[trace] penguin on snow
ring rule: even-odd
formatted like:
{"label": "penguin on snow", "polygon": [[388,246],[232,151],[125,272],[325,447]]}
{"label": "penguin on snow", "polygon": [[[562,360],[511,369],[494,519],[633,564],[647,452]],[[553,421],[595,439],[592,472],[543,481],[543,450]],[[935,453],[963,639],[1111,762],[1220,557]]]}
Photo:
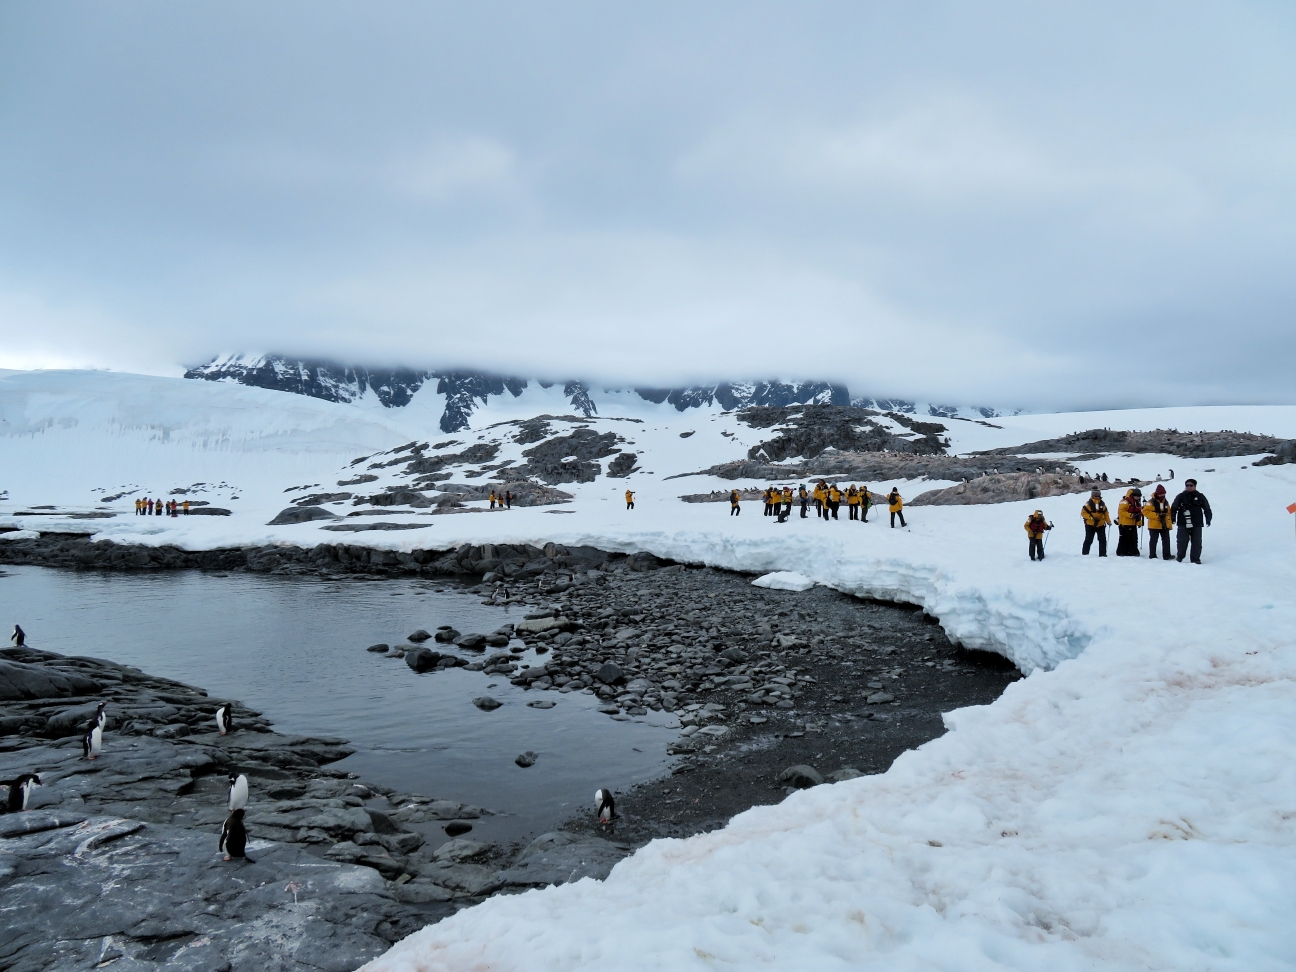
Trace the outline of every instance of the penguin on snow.
{"label": "penguin on snow", "polygon": [[614,799],[611,790],[604,788],[600,788],[595,793],[596,816],[600,824],[609,825],[616,816]]}
{"label": "penguin on snow", "polygon": [[42,785],[38,773],[20,774],[16,779],[8,782],[8,792],[5,806],[6,812],[18,812],[27,810],[32,790]]}
{"label": "penguin on snow", "polygon": [[98,718],[88,724],[82,738],[83,753],[85,758],[92,761],[97,758],[101,751],[103,734],[103,727]]}
{"label": "penguin on snow", "polygon": [[230,784],[228,803],[228,808],[231,812],[244,810],[248,801],[248,782],[245,775],[230,772],[228,777]]}
{"label": "penguin on snow", "polygon": [[224,735],[233,728],[232,721],[232,705],[229,703],[225,703],[216,710],[215,717],[216,724],[220,735]]}
{"label": "penguin on snow", "polygon": [[225,852],[224,860],[229,861],[236,858],[251,861],[246,856],[245,850],[247,841],[247,835],[244,823],[244,808],[233,809],[226,819],[223,825],[219,843],[218,850]]}

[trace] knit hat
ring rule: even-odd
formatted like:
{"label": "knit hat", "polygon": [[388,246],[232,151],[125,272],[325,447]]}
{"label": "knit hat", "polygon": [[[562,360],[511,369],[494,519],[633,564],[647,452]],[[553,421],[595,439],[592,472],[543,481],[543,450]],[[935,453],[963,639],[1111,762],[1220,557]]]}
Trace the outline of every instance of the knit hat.
{"label": "knit hat", "polygon": [[1154,491],[1154,495],[1165,496],[1166,492],[1164,485],[1158,485]]}
{"label": "knit hat", "polygon": [[1101,498],[1101,490],[1097,489],[1091,490],[1091,497]]}

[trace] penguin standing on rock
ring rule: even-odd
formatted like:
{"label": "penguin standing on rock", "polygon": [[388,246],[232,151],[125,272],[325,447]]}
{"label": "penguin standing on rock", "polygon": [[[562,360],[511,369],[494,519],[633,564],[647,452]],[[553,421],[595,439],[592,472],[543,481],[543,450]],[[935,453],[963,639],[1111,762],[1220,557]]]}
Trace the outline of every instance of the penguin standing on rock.
{"label": "penguin standing on rock", "polygon": [[101,730],[106,729],[106,702],[101,701],[98,705],[94,720]]}
{"label": "penguin standing on rock", "polygon": [[231,772],[228,777],[230,784],[228,804],[228,808],[231,812],[236,811],[241,811],[246,808],[248,800],[248,782],[245,775]]}
{"label": "penguin standing on rock", "polygon": [[246,856],[245,850],[247,841],[247,835],[244,823],[244,810],[240,808],[232,811],[226,819],[223,825],[218,850],[225,852],[224,860],[229,861],[236,858],[251,861]]}
{"label": "penguin standing on rock", "polygon": [[225,703],[216,710],[215,719],[220,735],[224,735],[233,728],[232,723],[232,705],[229,703]]}
{"label": "penguin standing on rock", "polygon": [[14,642],[17,647],[22,648],[25,644],[25,633],[19,624],[15,624],[10,640]]}
{"label": "penguin standing on rock", "polygon": [[615,802],[611,791],[602,787],[596,791],[595,798],[597,818],[600,824],[610,825],[611,821],[616,818]]}
{"label": "penguin standing on rock", "polygon": [[103,726],[97,717],[88,724],[82,738],[83,753],[85,758],[92,761],[96,759],[101,752],[103,733]]}
{"label": "penguin standing on rock", "polygon": [[5,806],[6,812],[19,812],[27,810],[32,790],[42,785],[39,774],[22,774],[12,781],[8,781],[8,792]]}

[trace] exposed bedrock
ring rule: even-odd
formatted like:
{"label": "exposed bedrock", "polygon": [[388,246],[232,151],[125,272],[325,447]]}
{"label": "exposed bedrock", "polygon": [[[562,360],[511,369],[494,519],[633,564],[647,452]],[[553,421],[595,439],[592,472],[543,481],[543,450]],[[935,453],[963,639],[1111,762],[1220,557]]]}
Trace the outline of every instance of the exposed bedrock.
{"label": "exposed bedrock", "polygon": [[1289,441],[1265,435],[1232,431],[1183,432],[1161,429],[1139,432],[1105,429],[1093,429],[1056,438],[1031,442],[1017,446],[984,452],[977,455],[1005,455],[1045,453],[1104,454],[1119,452],[1168,454],[1188,458],[1213,458],[1271,453],[1286,445],[1290,448]]}

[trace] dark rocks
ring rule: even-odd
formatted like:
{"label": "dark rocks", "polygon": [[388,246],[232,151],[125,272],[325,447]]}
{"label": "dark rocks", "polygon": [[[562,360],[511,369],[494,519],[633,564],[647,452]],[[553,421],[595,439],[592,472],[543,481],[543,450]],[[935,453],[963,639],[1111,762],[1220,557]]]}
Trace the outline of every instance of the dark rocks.
{"label": "dark rocks", "polygon": [[507,884],[517,886],[542,886],[563,884],[589,877],[599,880],[605,879],[615,865],[631,853],[629,845],[613,843],[598,837],[589,837],[561,831],[543,834],[532,841],[520,854],[511,868],[500,873],[500,878]]}
{"label": "dark rocks", "polygon": [[798,764],[785,769],[778,777],[779,782],[798,788],[807,788],[822,784],[824,780],[823,776],[811,766],[803,764]]}
{"label": "dark rocks", "polygon": [[380,653],[384,653],[388,651],[390,646],[384,643],[380,643],[369,646],[366,650],[367,652]]}
{"label": "dark rocks", "polygon": [[471,832],[472,825],[464,821],[452,821],[442,828],[447,835],[453,838]]}
{"label": "dark rocks", "polygon": [[471,634],[462,635],[455,639],[453,643],[460,647],[471,650],[484,650],[487,642],[487,636],[477,633],[469,633]]}
{"label": "dark rocks", "polygon": [[435,670],[442,656],[441,654],[425,647],[419,647],[406,652],[404,658],[407,665],[416,672],[421,673]]}
{"label": "dark rocks", "polygon": [[748,657],[747,653],[736,647],[731,647],[719,652],[719,656],[736,663],[741,663],[747,661]]}
{"label": "dark rocks", "polygon": [[448,626],[440,626],[433,637],[438,643],[452,643],[461,636],[459,632],[453,628]]}
{"label": "dark rocks", "polygon": [[625,680],[625,676],[620,666],[610,660],[603,663],[594,674],[595,678],[607,685],[612,685]]}
{"label": "dark rocks", "polygon": [[516,757],[514,761],[519,767],[526,768],[530,767],[535,764],[538,758],[538,754],[533,751],[526,751]]}
{"label": "dark rocks", "polygon": [[538,709],[550,709],[556,707],[556,702],[546,699],[539,699],[527,703],[527,707]]}
{"label": "dark rocks", "polygon": [[411,642],[420,644],[434,637],[426,630],[420,629],[407,636],[407,640]]}
{"label": "dark rocks", "polygon": [[889,692],[879,691],[868,695],[866,699],[867,703],[873,705],[889,703],[895,701],[895,696]]}
{"label": "dark rocks", "polygon": [[483,711],[492,711],[502,706],[502,703],[495,699],[488,696],[485,696],[472,699],[472,704]]}
{"label": "dark rocks", "polygon": [[340,519],[337,515],[319,506],[308,506],[298,507],[294,506],[285,509],[275,516],[267,525],[286,525],[321,520],[333,520]]}
{"label": "dark rocks", "polygon": [[93,694],[99,691],[100,683],[75,672],[52,670],[46,666],[25,664],[21,662],[0,659],[0,701],[43,699]]}
{"label": "dark rocks", "polygon": [[643,552],[639,552],[629,556],[626,561],[630,569],[634,571],[648,571],[657,569],[663,566],[663,562],[651,553]]}
{"label": "dark rocks", "polygon": [[606,474],[607,478],[626,478],[636,469],[637,454],[630,452],[622,452],[614,457],[609,464]]}
{"label": "dark rocks", "polygon": [[843,767],[827,774],[825,778],[831,782],[842,782],[862,777],[866,774],[853,767]]}

